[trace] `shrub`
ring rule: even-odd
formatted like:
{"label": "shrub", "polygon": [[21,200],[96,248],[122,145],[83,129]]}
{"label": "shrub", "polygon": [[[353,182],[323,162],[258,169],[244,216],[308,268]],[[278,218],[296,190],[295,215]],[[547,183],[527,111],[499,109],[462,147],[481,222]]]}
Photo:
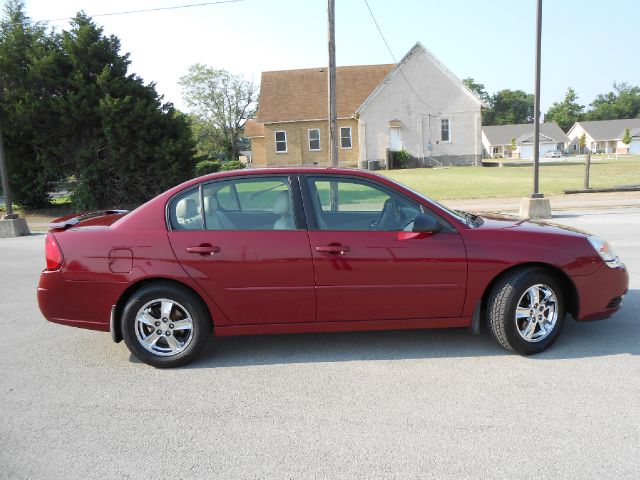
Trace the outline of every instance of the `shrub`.
{"label": "shrub", "polygon": [[246,165],[238,160],[231,160],[233,161],[222,162],[220,170],[225,171],[238,169],[242,169],[246,167]]}
{"label": "shrub", "polygon": [[221,168],[221,163],[218,161],[204,160],[197,163],[195,167],[195,172],[196,176],[200,176],[212,173],[218,172]]}
{"label": "shrub", "polygon": [[393,168],[407,168],[410,157],[409,153],[405,149],[401,150],[392,152],[393,164]]}

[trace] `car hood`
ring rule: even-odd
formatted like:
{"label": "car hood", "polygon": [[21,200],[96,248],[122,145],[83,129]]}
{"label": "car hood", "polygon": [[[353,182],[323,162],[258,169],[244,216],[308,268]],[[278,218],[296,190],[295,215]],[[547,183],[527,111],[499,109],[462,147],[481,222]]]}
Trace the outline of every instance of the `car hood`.
{"label": "car hood", "polygon": [[585,231],[568,226],[558,224],[552,221],[544,220],[540,220],[522,219],[518,217],[509,215],[488,213],[479,215],[483,220],[484,224],[478,228],[499,230],[508,229],[517,229],[524,232],[533,232],[557,234],[584,237],[591,235],[590,233]]}

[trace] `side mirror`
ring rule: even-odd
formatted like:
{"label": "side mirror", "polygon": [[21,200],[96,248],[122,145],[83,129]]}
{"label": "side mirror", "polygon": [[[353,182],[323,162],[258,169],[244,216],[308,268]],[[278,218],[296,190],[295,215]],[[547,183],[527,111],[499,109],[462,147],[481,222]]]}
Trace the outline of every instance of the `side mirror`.
{"label": "side mirror", "polygon": [[429,232],[434,233],[438,232],[442,230],[442,225],[430,216],[425,214],[418,214],[415,218],[413,222],[413,232]]}

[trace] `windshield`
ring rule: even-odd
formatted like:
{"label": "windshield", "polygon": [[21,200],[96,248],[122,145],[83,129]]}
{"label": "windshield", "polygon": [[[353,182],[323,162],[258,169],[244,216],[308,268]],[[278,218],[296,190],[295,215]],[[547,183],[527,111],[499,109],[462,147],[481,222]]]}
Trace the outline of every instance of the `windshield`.
{"label": "windshield", "polygon": [[470,213],[452,209],[435,200],[430,198],[406,185],[399,182],[391,178],[385,177],[388,180],[396,184],[411,192],[428,203],[444,211],[459,221],[472,228],[479,226],[483,224],[483,220],[478,216]]}

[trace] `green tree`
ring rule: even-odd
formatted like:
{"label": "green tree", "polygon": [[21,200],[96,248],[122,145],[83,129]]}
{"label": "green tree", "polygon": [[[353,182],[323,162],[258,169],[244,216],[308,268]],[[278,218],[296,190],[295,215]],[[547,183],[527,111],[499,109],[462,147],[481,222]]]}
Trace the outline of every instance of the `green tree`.
{"label": "green tree", "polygon": [[545,115],[545,121],[549,122],[554,121],[558,124],[563,131],[567,132],[575,123],[584,119],[584,106],[577,103],[578,94],[570,87],[569,87],[562,102],[554,102]]}
{"label": "green tree", "polygon": [[208,138],[204,144],[200,143],[199,149],[201,152],[213,149],[227,152],[231,159],[237,159],[241,136],[246,120],[255,116],[256,103],[258,99],[258,88],[255,84],[225,70],[218,70],[206,65],[196,64],[189,68],[188,74],[181,78],[180,83],[183,89],[183,96],[193,115],[197,118],[198,132],[206,132]]}
{"label": "green tree", "polygon": [[129,62],[128,55],[120,55],[120,43],[117,37],[104,35],[102,29],[83,13],[79,13],[71,22],[71,29],[62,33],[61,48],[70,67],[62,109],[64,113],[62,123],[69,136],[68,141],[72,154],[65,162],[66,169],[79,180],[72,199],[78,208],[89,209],[144,202],[168,188],[189,178],[194,168],[194,146],[188,120],[169,103],[163,103],[153,84],[145,85],[139,77],[128,73]]}
{"label": "green tree", "polygon": [[474,93],[489,107],[491,103],[491,99],[489,95],[486,91],[484,84],[476,83],[474,79],[469,77],[462,80],[462,81],[467,88]]}
{"label": "green tree", "polygon": [[583,133],[579,138],[579,143],[580,153],[584,153],[586,146],[587,142],[586,137],[586,133]]}
{"label": "green tree", "polygon": [[57,35],[47,35],[44,26],[32,22],[24,11],[24,5],[21,1],[11,0],[5,4],[3,17],[0,23],[0,120],[4,134],[5,151],[9,173],[9,180],[15,202],[29,208],[45,207],[48,203],[48,194],[54,181],[62,175],[60,167],[65,150],[64,143],[58,141],[60,131],[57,107],[66,74],[59,49]]}
{"label": "green tree", "polygon": [[499,125],[525,123],[532,123],[534,118],[534,96],[521,90],[513,90],[505,89],[498,92],[491,97],[490,108],[483,112],[483,125]]}
{"label": "green tree", "polygon": [[614,82],[612,91],[605,94],[599,94],[591,104],[591,108],[587,114],[588,120],[604,120],[615,119],[636,118],[640,117],[640,87],[636,86],[631,86],[624,82],[619,83]]}
{"label": "green tree", "polygon": [[623,136],[622,141],[624,144],[629,145],[631,142],[631,137],[629,128],[626,128]]}

